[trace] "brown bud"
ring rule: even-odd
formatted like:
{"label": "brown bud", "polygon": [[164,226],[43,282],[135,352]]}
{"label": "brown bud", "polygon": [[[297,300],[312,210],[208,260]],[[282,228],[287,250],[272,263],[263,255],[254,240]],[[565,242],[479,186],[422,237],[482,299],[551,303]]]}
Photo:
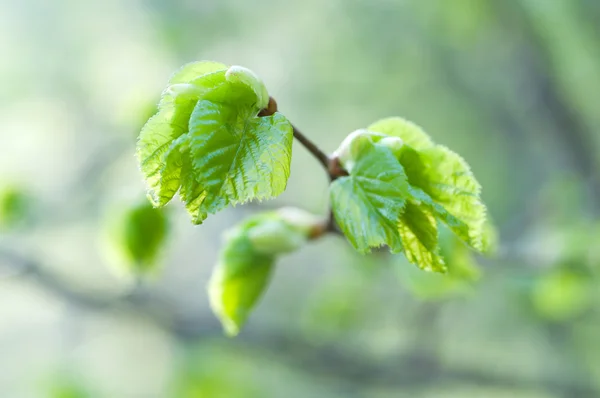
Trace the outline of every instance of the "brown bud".
{"label": "brown bud", "polygon": [[267,107],[267,108],[261,110],[258,114],[259,117],[269,116],[274,114],[278,110],[276,101],[273,97],[269,97],[269,101]]}

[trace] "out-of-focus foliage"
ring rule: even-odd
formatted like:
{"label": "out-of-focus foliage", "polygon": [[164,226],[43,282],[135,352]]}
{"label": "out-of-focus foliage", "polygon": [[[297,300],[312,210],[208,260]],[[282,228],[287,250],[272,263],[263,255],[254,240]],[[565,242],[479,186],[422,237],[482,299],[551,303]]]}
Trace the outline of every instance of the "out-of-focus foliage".
{"label": "out-of-focus foliage", "polygon": [[121,267],[130,275],[137,275],[152,274],[156,272],[160,264],[160,258],[165,246],[169,231],[168,218],[165,209],[154,208],[149,202],[145,201],[132,207],[119,211],[110,222],[106,234],[112,249],[111,253],[115,253],[115,266]]}
{"label": "out-of-focus foliage", "polygon": [[63,377],[59,375],[51,384],[47,396],[43,390],[44,398],[94,398],[94,394],[80,382],[69,376]]}
{"label": "out-of-focus foliage", "polygon": [[0,228],[5,229],[10,229],[19,226],[25,222],[31,211],[31,198],[22,188],[10,186],[0,188]]}
{"label": "out-of-focus foliage", "polygon": [[552,321],[563,321],[582,314],[592,303],[592,292],[595,287],[586,275],[581,275],[576,272],[565,269],[557,269],[540,277],[536,284],[532,294],[533,305],[540,315]]}
{"label": "out-of-focus foliage", "polygon": [[[181,371],[176,375],[172,388],[174,397],[181,398],[201,398],[205,397],[218,398],[235,398],[239,397],[258,398],[264,397],[265,391],[260,388],[260,384],[248,376],[245,364],[235,364],[235,356],[228,362],[216,355],[212,355],[213,361],[202,360],[203,351],[199,351],[194,355],[187,355],[188,359],[180,365]],[[231,356],[229,353],[224,356]]]}

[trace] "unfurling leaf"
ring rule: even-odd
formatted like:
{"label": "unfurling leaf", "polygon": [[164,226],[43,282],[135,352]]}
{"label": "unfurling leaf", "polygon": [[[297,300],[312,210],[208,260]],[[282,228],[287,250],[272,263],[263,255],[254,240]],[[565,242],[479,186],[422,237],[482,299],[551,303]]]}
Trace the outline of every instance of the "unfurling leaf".
{"label": "unfurling leaf", "polygon": [[228,67],[222,64],[211,62],[199,62],[185,66],[171,78],[169,87],[164,91],[159,106],[159,112],[149,120],[140,133],[137,152],[140,166],[149,187],[149,196],[154,206],[165,206],[178,191],[195,225],[202,223],[209,213],[215,213],[230,205],[275,197],[285,190],[290,171],[292,128],[288,120],[280,113],[258,118],[258,113],[267,106],[269,99],[265,86],[251,70],[237,66]]}
{"label": "unfurling leaf", "polygon": [[168,234],[168,220],[164,210],[154,208],[146,202],[125,211],[120,217],[116,218],[109,232],[109,237],[116,252],[119,256],[118,262],[125,267],[129,274],[139,275],[150,274],[156,271],[159,258]]}
{"label": "unfurling leaf", "polygon": [[231,336],[237,335],[248,316],[265,289],[271,276],[277,256],[299,249],[322,227],[322,220],[299,209],[285,208],[278,211],[259,214],[250,218],[227,233],[225,239],[224,247],[209,282],[208,291],[212,309],[222,322],[225,332]]}

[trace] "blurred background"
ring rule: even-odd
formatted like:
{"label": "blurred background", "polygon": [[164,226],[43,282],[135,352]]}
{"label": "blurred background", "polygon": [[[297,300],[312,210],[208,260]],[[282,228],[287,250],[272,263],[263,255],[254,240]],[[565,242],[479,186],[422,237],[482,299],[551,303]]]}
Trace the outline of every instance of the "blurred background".
{"label": "blurred background", "polygon": [[[599,397],[600,389],[600,3],[596,0],[404,0],[270,1],[24,0],[0,2],[0,344],[0,396],[9,398],[316,397]],[[320,214],[327,213],[327,179],[316,161],[296,143],[288,191],[274,201],[226,210],[194,228],[179,203],[169,204],[170,229],[159,276],[132,284],[119,277],[112,226],[127,209],[144,202],[145,187],[134,156],[136,135],[153,110],[170,74],[184,63],[205,59],[247,66],[263,78],[283,113],[330,153],[347,134],[384,116],[401,115],[423,126],[437,141],[464,155],[484,188],[483,196],[501,237],[497,254],[490,258],[477,257],[449,238],[443,248],[453,271],[447,278],[423,273],[397,255],[358,256],[342,238],[330,236],[280,261],[270,287],[239,337],[227,339],[209,308],[204,286],[216,261],[222,233],[253,212],[293,204]]]}

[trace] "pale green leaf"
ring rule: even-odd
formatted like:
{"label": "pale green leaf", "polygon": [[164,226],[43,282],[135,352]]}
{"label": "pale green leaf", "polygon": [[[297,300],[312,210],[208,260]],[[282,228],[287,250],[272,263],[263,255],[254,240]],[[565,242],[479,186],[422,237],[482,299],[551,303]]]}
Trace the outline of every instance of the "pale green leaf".
{"label": "pale green leaf", "polygon": [[214,270],[209,283],[208,289],[211,306],[214,312],[222,322],[225,332],[231,336],[237,335],[248,316],[265,289],[272,272],[275,259],[272,255],[261,254],[256,251],[244,230],[233,231],[228,237],[218,263]]}
{"label": "pale green leaf", "polygon": [[397,267],[403,285],[416,296],[423,300],[446,300],[453,297],[462,297],[474,293],[473,284],[480,276],[481,272],[475,261],[471,252],[463,242],[446,228],[441,228],[439,237],[441,253],[445,261],[448,272],[445,274],[422,272],[415,267]]}
{"label": "pale green leaf", "polygon": [[236,336],[265,289],[270,277],[277,256],[296,250],[305,244],[322,221],[318,218],[298,209],[283,208],[278,211],[255,215],[228,232],[218,263],[209,282],[208,290],[212,309],[221,321],[227,334]]}
{"label": "pale green leaf", "polygon": [[172,163],[169,168],[164,160],[171,148],[173,141],[186,132],[184,127],[171,123],[173,115],[173,109],[166,109],[158,113],[150,119],[143,128],[140,134],[137,145],[137,155],[141,170],[145,177],[150,199],[154,206],[162,206],[169,202],[179,187],[179,178],[180,170]]}
{"label": "pale green leaf", "polygon": [[439,253],[437,222],[435,218],[430,212],[416,204],[409,201],[406,204],[398,225],[398,229],[404,248],[404,253],[408,260],[422,269],[427,271],[442,272],[446,272],[446,267],[444,261]]}
{"label": "pale green leaf", "polygon": [[225,71],[218,72],[196,78],[195,83],[202,88],[190,95],[184,94],[175,96],[168,90],[164,93],[159,106],[159,112],[149,120],[143,128],[138,139],[137,148],[137,155],[141,170],[146,180],[150,199],[154,206],[163,206],[171,200],[181,185],[181,173],[182,153],[186,153],[186,136],[192,112],[200,96],[215,90],[225,83],[224,75]]}
{"label": "pale green leaf", "polygon": [[473,175],[468,165],[460,156],[443,146],[437,146],[417,151],[409,147],[404,147],[399,158],[400,162],[404,167],[410,183],[415,189],[410,190],[415,198],[430,206],[436,216],[448,225],[453,232],[475,249],[479,251],[486,251],[485,242],[490,241],[484,229],[486,221],[486,209],[480,198],[481,187]]}
{"label": "pale green leaf", "polygon": [[370,132],[364,129],[359,129],[349,134],[342,142],[338,148],[334,153],[333,156],[337,158],[343,167],[348,173],[352,173],[352,171],[358,158],[362,155],[363,148],[365,147],[364,142],[367,141],[374,143],[385,136]]}
{"label": "pale green leaf", "polygon": [[173,74],[169,80],[169,84],[189,83],[201,76],[214,72],[227,70],[228,66],[219,62],[207,61],[199,61],[193,62],[184,65],[177,71]]}
{"label": "pale green leaf", "polygon": [[246,68],[239,66],[232,66],[227,71],[225,76],[228,81],[235,83],[242,83],[249,87],[254,93],[257,99],[256,106],[260,109],[267,107],[269,100],[269,96],[266,87],[260,78],[252,71]]}
{"label": "pale green leaf", "polygon": [[337,223],[353,246],[361,253],[368,253],[371,248],[387,245],[393,253],[402,251],[402,244],[398,229],[398,225],[406,200],[409,195],[406,176],[401,165],[388,148],[373,143],[367,135],[356,144],[361,146],[358,156],[349,176],[340,178],[332,183],[330,189],[333,212]]}
{"label": "pale green leaf", "polygon": [[370,125],[367,129],[372,132],[379,133],[389,136],[398,137],[402,139],[405,144],[417,150],[425,149],[433,146],[434,145],[428,134],[423,131],[421,127],[411,122],[399,117],[391,117],[389,118],[382,119]]}

